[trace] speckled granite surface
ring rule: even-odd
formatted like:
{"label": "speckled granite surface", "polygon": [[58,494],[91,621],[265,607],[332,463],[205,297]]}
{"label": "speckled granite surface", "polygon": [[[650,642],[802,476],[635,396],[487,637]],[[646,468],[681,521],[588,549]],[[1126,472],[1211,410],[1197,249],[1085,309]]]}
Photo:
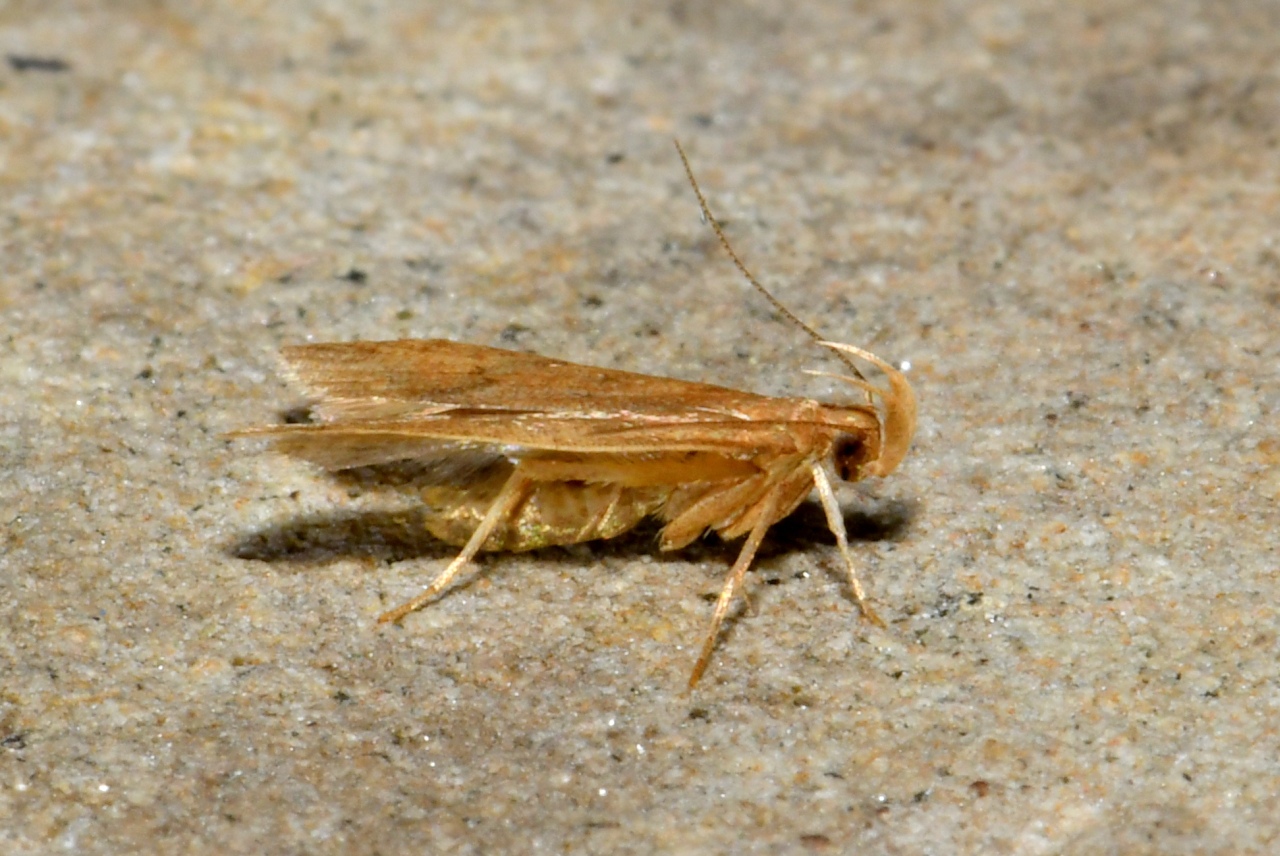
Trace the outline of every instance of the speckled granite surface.
{"label": "speckled granite surface", "polygon": [[[1280,847],[1280,659],[1277,578],[1280,81],[1274,45],[1276,2],[851,4],[567,3],[401,4],[8,4],[0,8],[0,241],[0,523],[0,849],[7,853],[719,852],[1262,853]],[[418,589],[453,552],[422,534],[412,505],[337,485],[301,464],[228,444],[222,431],[272,421],[301,400],[275,373],[279,346],[306,340],[442,336],[776,393],[828,395],[829,384],[800,370],[828,365],[739,282],[698,217],[669,140],[681,136],[741,252],[782,297],[830,336],[908,363],[921,399],[921,432],[909,462],[888,481],[843,492],[869,591],[890,625],[882,631],[857,618],[816,507],[774,530],[704,683],[690,696],[682,688],[733,548],[713,541],[660,555],[650,530],[614,542],[485,559],[471,582],[397,628],[376,627],[375,615]]]}

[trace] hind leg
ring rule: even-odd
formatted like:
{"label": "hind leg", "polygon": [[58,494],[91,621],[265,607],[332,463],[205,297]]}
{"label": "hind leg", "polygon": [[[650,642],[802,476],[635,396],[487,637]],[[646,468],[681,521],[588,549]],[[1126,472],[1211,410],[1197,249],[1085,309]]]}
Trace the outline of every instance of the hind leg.
{"label": "hind leg", "polygon": [[432,583],[413,599],[379,616],[378,623],[395,622],[428,603],[448,587],[461,570],[471,561],[495,529],[510,516],[527,497],[534,482],[523,473],[518,465],[506,482],[481,521],[460,553]]}

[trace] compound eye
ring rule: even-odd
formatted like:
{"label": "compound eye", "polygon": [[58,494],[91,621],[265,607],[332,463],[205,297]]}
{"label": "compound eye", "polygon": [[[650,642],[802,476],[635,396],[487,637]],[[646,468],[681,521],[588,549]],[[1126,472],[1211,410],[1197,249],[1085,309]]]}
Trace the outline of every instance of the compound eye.
{"label": "compound eye", "polygon": [[833,461],[837,473],[842,480],[849,481],[857,481],[861,476],[860,471],[863,465],[867,463],[869,455],[866,443],[861,437],[850,435],[845,435],[838,439],[833,452]]}

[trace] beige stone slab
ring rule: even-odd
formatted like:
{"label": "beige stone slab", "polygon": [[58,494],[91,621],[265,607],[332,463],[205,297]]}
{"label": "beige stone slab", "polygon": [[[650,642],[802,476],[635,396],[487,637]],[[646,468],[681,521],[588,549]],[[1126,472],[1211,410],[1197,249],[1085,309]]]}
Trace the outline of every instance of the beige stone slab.
{"label": "beige stone slab", "polygon": [[[11,4],[0,9],[0,523],[0,851],[18,853],[786,852],[933,853],[1272,852],[1280,831],[1277,614],[1280,492],[1277,143],[1280,133],[1276,3],[782,3],[307,4]],[[899,474],[841,494],[883,631],[859,620],[816,505],[772,532],[703,685],[686,695],[684,683],[735,546],[711,541],[661,555],[649,530],[611,542],[484,559],[470,581],[399,627],[376,627],[376,614],[422,587],[453,553],[424,534],[412,503],[348,490],[303,465],[227,443],[221,432],[274,420],[303,401],[275,372],[280,345],[309,340],[440,336],[780,394],[832,395],[833,386],[800,370],[831,367],[738,280],[700,219],[669,140],[679,135],[741,254],[795,311],[829,335],[907,363],[922,404],[919,441]]]}

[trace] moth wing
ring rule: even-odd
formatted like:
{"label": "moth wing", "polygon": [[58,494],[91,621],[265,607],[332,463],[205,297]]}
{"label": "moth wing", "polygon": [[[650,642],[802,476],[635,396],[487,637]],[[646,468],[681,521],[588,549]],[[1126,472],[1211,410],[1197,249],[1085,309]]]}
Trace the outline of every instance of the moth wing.
{"label": "moth wing", "polygon": [[743,413],[766,397],[708,384],[576,364],[537,355],[445,340],[397,340],[309,344],[284,348],[282,354],[290,373],[300,384],[321,397],[316,410],[324,420],[357,419],[389,419],[425,415],[457,408],[514,412],[668,416],[696,412]]}
{"label": "moth wing", "polygon": [[268,437],[276,449],[333,470],[417,459],[436,460],[456,453],[491,460],[500,457],[511,459],[547,452],[618,454],[705,451],[738,457],[794,449],[798,403],[707,384],[580,365],[541,356],[443,340],[400,340],[396,341],[313,344],[286,348],[283,355],[295,380],[321,397],[316,409],[322,424],[281,426],[240,432],[235,435]]}
{"label": "moth wing", "polygon": [[518,459],[551,452],[587,454],[661,454],[683,452],[710,452],[742,457],[795,450],[794,420],[703,420],[595,418],[587,417],[567,418],[558,414],[454,410],[410,419],[346,421],[312,425],[290,425],[238,431],[228,436],[270,439],[275,450],[308,460],[330,470],[466,452]]}
{"label": "moth wing", "polygon": [[382,432],[348,428],[341,425],[282,425],[229,432],[228,437],[238,439],[266,439],[273,450],[296,457],[331,471],[388,464],[411,460],[420,461],[426,466],[445,469],[455,467],[463,471],[482,468],[503,455],[489,444],[435,438],[403,432]]}

